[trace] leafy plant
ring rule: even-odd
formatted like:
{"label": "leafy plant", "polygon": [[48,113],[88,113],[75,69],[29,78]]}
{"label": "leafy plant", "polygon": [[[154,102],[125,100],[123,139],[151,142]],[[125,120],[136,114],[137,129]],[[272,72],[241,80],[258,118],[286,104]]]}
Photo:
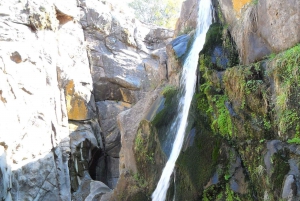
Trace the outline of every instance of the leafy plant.
{"label": "leafy plant", "polygon": [[289,143],[300,144],[300,138],[296,137],[297,138],[289,139],[287,142]]}
{"label": "leafy plant", "polygon": [[216,130],[215,127],[217,127],[218,131],[224,136],[228,136],[226,135],[232,136],[233,131],[233,127],[234,128],[231,120],[229,111],[228,110],[225,105],[225,102],[228,101],[228,97],[225,95],[216,95],[212,98],[212,102],[216,104],[215,105],[217,109],[217,118],[213,121],[212,126],[213,129]]}

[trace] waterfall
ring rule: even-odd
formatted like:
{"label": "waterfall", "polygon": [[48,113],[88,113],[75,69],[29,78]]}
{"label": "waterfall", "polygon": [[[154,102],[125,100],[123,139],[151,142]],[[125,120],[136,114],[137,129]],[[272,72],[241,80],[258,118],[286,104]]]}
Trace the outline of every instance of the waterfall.
{"label": "waterfall", "polygon": [[196,70],[198,65],[199,53],[202,49],[205,41],[206,34],[212,21],[212,9],[211,0],[200,0],[199,4],[198,13],[198,26],[196,30],[195,37],[191,50],[188,54],[183,66],[183,70],[181,78],[180,85],[183,91],[183,95],[180,99],[178,109],[178,115],[172,125],[170,129],[176,129],[177,132],[170,156],[162,173],[161,177],[155,190],[152,195],[152,201],[165,201],[167,192],[169,187],[170,177],[174,169],[176,161],[180,153],[183,144],[185,131],[187,126],[187,120],[190,107],[193,95],[195,90],[196,76]]}

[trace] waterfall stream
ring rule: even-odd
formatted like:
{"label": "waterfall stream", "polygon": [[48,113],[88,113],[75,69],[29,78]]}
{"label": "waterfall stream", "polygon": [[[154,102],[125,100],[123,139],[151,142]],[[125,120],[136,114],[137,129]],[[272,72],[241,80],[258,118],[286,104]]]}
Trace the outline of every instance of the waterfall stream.
{"label": "waterfall stream", "polygon": [[161,177],[155,190],[152,195],[152,201],[165,201],[170,182],[170,178],[175,166],[176,161],[180,153],[183,144],[185,132],[187,125],[187,120],[190,107],[193,95],[195,90],[196,76],[196,70],[198,65],[199,53],[202,49],[205,41],[206,34],[212,21],[212,9],[211,0],[200,0],[199,4],[198,13],[198,26],[196,30],[195,37],[194,41],[185,61],[183,66],[183,70],[181,78],[180,85],[183,91],[183,94],[180,100],[178,108],[178,115],[172,125],[170,129],[176,129],[177,132],[170,156],[162,173]]}

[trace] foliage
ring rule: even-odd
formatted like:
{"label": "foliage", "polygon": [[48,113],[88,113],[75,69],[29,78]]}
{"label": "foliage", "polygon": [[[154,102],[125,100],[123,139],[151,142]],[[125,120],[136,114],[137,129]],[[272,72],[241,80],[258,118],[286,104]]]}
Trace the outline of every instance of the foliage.
{"label": "foliage", "polygon": [[257,5],[258,4],[258,0],[252,0],[251,3],[253,5]]}
{"label": "foliage", "polygon": [[294,137],[296,138],[290,139],[286,142],[290,143],[299,144],[300,146],[300,138],[298,137]]}
{"label": "foliage", "polygon": [[228,101],[228,97],[225,95],[215,95],[212,99],[212,101],[215,105],[217,109],[217,118],[213,121],[212,125],[213,129],[215,129],[217,128],[221,135],[226,136],[232,136],[233,130],[234,129],[230,116],[229,112],[225,105],[225,102]]}
{"label": "foliage", "polygon": [[161,94],[165,96],[165,97],[169,94],[174,92],[176,89],[175,87],[171,85],[168,85],[166,86],[162,89]]}
{"label": "foliage", "polygon": [[250,80],[246,82],[246,94],[249,94],[257,91],[262,84],[264,82],[261,80]]}
{"label": "foliage", "polygon": [[206,35],[205,44],[202,50],[201,49],[201,54],[205,59],[201,59],[207,67],[219,70],[223,70],[236,64],[238,64],[238,56],[235,44],[231,37],[230,33],[228,30],[228,25],[224,25],[217,23],[213,23],[210,27]]}
{"label": "foliage", "polygon": [[143,176],[137,173],[136,172],[133,176],[134,179],[137,183],[140,188],[144,188],[147,187],[148,183],[143,177]]}
{"label": "foliage", "polygon": [[134,0],[128,5],[132,8],[133,8],[136,16],[139,20],[145,23],[149,23],[154,24],[168,28],[174,29],[175,25],[176,22],[179,15],[181,4],[183,0]]}
{"label": "foliage", "polygon": [[299,103],[297,102],[298,98],[300,79],[299,80],[300,72],[299,70],[300,66],[300,43],[294,47],[290,49],[275,56],[273,55],[270,56],[270,61],[268,74],[273,76],[275,81],[277,98],[275,104],[275,111],[277,114],[277,120],[278,130],[283,133],[285,133],[294,130],[296,134],[300,132],[299,129],[299,123],[297,123],[299,119],[299,113],[297,109]]}

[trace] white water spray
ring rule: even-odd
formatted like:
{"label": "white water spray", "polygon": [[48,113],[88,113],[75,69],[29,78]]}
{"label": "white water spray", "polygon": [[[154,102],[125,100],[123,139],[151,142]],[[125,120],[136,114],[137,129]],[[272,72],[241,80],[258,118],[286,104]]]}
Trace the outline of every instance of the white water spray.
{"label": "white water spray", "polygon": [[175,139],[170,156],[163,171],[162,175],[155,190],[152,195],[152,201],[165,201],[167,192],[169,187],[170,177],[174,169],[176,161],[180,153],[183,144],[185,131],[187,126],[187,120],[190,107],[193,95],[195,90],[196,76],[196,71],[199,57],[199,53],[202,49],[205,41],[206,34],[212,22],[212,9],[211,0],[200,0],[198,12],[198,26],[196,30],[195,37],[192,47],[184,63],[182,75],[180,85],[183,89],[183,95],[180,100],[178,108],[178,115],[176,119],[170,129],[177,129],[177,133]]}

